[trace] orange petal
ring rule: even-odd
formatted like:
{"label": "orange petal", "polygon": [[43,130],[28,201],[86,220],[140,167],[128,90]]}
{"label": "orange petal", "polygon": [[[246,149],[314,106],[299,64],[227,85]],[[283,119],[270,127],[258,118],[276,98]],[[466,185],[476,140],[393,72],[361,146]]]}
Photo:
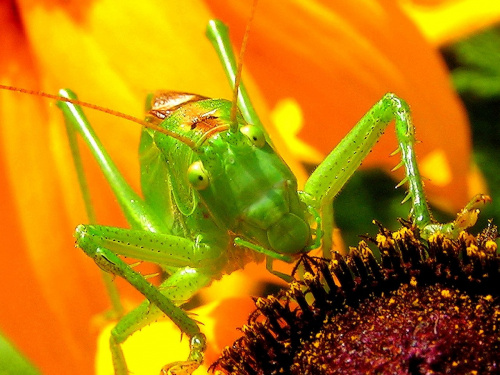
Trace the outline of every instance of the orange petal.
{"label": "orange petal", "polygon": [[[300,103],[307,123],[301,138],[325,154],[387,89],[407,98],[414,110],[418,137],[425,142],[417,150],[421,158],[442,147],[456,189],[428,186],[435,199],[444,198],[451,206],[464,199],[461,181],[468,167],[469,144],[465,119],[446,79],[446,72],[437,56],[403,14],[388,2],[364,1],[365,12],[347,2],[334,10],[317,2],[280,9],[280,2],[261,2],[251,36],[246,66],[266,93],[267,104],[273,106],[282,98],[293,97]],[[2,92],[0,97],[2,129],[0,159],[3,194],[9,200],[1,204],[8,222],[0,228],[9,253],[2,277],[2,297],[8,307],[0,311],[0,327],[46,373],[92,373],[95,333],[89,323],[95,314],[104,310],[107,303],[97,268],[83,253],[73,248],[72,230],[77,223],[86,221],[66,144],[63,125],[59,113],[44,100]],[[178,2],[147,1],[132,4],[107,0],[97,2],[25,1],[17,2],[24,30],[9,4],[2,3],[0,18],[2,24],[0,65],[1,83],[54,92],[61,87],[71,87],[85,100],[141,117],[144,96],[150,89],[165,88],[193,92],[216,97],[230,97],[230,91],[214,53],[202,35],[210,13],[202,1]],[[137,150],[139,128],[101,114],[89,113],[105,145],[134,187],[139,188]],[[84,152],[91,187],[101,224],[125,225],[114,199],[94,162],[90,162],[88,152]],[[225,3],[220,0],[210,5],[231,24],[232,30],[241,37],[250,6],[241,2]],[[392,136],[382,141],[370,163],[387,163],[386,156],[394,147]],[[258,109],[267,105],[257,97]],[[259,89],[251,84],[252,93]]]}

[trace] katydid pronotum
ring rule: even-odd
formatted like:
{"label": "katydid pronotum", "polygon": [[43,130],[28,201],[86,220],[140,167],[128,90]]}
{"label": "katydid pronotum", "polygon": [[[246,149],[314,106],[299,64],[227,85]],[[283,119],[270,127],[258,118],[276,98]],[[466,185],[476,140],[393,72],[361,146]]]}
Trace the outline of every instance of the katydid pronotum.
{"label": "katydid pronotum", "polygon": [[[166,366],[163,371],[174,373],[191,373],[203,360],[205,339],[196,322],[178,306],[212,281],[251,261],[265,259],[269,271],[279,274],[271,269],[274,258],[291,262],[301,254],[319,246],[323,233],[332,233],[331,220],[321,220],[322,216],[330,216],[332,200],[359,165],[388,124],[394,119],[401,154],[412,201],[414,223],[426,234],[442,230],[452,236],[475,220],[475,199],[455,222],[443,225],[432,222],[413,150],[414,139],[413,128],[407,104],[393,94],[387,94],[370,110],[315,171],[308,180],[303,192],[297,192],[297,184],[291,171],[276,153],[247,97],[243,85],[238,101],[241,112],[232,112],[236,105],[230,101],[209,99],[196,95],[182,93],[160,92],[148,98],[149,110],[140,145],[142,198],[127,185],[97,139],[73,95],[65,89],[60,94],[70,101],[62,99],[58,103],[70,128],[82,135],[94,154],[114,191],[132,229],[123,229],[92,225],[81,225],[76,230],[77,243],[103,270],[125,278],[148,299],[122,319],[111,333],[111,348],[116,374],[128,374],[120,346],[132,333],[166,313],[190,339],[190,358]],[[121,255],[160,264],[170,276],[156,289],[116,255]],[[217,48],[220,54],[229,57],[223,61],[233,84],[237,72],[225,30],[218,22],[211,22],[209,28],[211,38],[221,43]],[[330,245],[324,245],[324,251],[328,253]]]}

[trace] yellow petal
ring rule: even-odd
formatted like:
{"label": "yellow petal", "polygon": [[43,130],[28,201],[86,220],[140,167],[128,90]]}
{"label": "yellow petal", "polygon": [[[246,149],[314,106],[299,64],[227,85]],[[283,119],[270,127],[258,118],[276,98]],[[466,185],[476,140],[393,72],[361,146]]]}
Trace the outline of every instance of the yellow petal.
{"label": "yellow petal", "polygon": [[500,22],[500,2],[496,0],[444,0],[440,1],[410,0],[400,0],[399,2],[403,10],[410,16],[430,42],[436,46],[441,46],[452,43],[488,27]]}
{"label": "yellow petal", "polygon": [[307,163],[314,164],[319,164],[324,160],[324,155],[313,147],[301,140],[298,135],[304,125],[303,120],[303,115],[299,104],[293,98],[285,98],[277,103],[271,114],[271,120],[283,139],[290,149],[293,156]]}

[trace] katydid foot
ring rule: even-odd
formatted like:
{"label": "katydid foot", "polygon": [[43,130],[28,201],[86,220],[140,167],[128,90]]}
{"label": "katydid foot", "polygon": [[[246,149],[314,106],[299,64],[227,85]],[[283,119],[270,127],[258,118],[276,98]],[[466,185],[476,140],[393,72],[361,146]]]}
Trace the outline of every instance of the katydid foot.
{"label": "katydid foot", "polygon": [[491,202],[491,198],[487,195],[483,194],[478,194],[473,197],[463,209],[457,214],[457,218],[452,222],[444,224],[433,223],[424,226],[421,231],[421,236],[424,238],[428,238],[433,235],[438,233],[442,233],[451,238],[457,238],[460,232],[475,225],[480,211],[480,208],[486,204]]}
{"label": "katydid foot", "polygon": [[190,344],[190,355],[186,361],[179,361],[171,363],[163,367],[160,372],[160,375],[189,375],[193,373],[203,362],[204,358],[204,353],[206,349],[206,338],[204,334],[200,333],[191,337]]}

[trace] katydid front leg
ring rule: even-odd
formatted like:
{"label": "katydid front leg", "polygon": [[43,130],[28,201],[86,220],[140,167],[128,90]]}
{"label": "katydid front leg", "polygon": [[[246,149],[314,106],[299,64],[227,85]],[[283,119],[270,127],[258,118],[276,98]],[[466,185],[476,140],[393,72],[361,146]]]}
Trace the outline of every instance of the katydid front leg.
{"label": "katydid front leg", "polygon": [[[187,267],[173,274],[159,289],[147,282],[141,274],[135,271],[111,250],[98,246],[99,240],[117,242],[115,238],[108,238],[104,235],[98,234],[102,228],[94,227],[90,228],[82,225],[77,228],[77,245],[84,250],[96,263],[101,269],[111,274],[122,277],[140,292],[163,313],[167,315],[190,339],[190,353],[187,361],[181,361],[168,365],[168,370],[175,374],[190,373],[200,365],[203,361],[206,344],[205,336],[201,333],[196,321],[189,317],[185,311],[173,302],[173,298],[169,298],[166,294],[178,294],[177,298],[184,300],[190,297],[197,291],[205,286],[211,281],[211,277],[206,278],[204,274],[197,274],[197,270]],[[151,321],[151,316],[157,316],[158,312],[154,308],[152,312],[146,312],[145,316],[140,316],[137,311],[124,317],[122,324],[113,330],[110,340],[111,349],[116,375],[129,374],[120,345],[131,333],[129,328],[137,329],[137,325],[143,326]],[[147,232],[138,233],[135,231],[126,236],[130,242],[124,243],[126,251],[130,246],[135,249],[134,253],[140,254],[140,250],[146,251],[143,246],[152,243],[156,243],[158,235]],[[95,229],[93,236],[88,233],[89,229]],[[167,243],[163,242],[166,246],[171,247]],[[145,309],[140,307],[140,312]],[[177,242],[173,240],[172,245]]]}
{"label": "katydid front leg", "polygon": [[[168,374],[190,374],[203,362],[206,340],[194,319],[190,318],[184,310],[177,306],[188,300],[198,291],[209,284],[214,276],[210,271],[184,265],[189,264],[199,266],[203,259],[194,264],[192,259],[201,259],[199,246],[184,238],[136,230],[99,226],[88,226],[80,225],[77,229],[77,243],[96,263],[99,267],[108,273],[122,277],[144,295],[148,300],[121,319],[111,333],[110,344],[115,373],[119,375],[128,374],[125,359],[120,346],[131,334],[165,314],[190,338],[190,353],[187,360],[169,364],[163,370]],[[139,273],[135,271],[116,254],[134,257],[161,264],[169,264],[178,268],[170,277],[157,288],[152,285]],[[209,250],[206,255],[211,258]]]}
{"label": "katydid front leg", "polygon": [[[426,201],[421,177],[418,168],[414,148],[415,141],[413,125],[408,104],[394,94],[389,93],[373,106],[369,111],[351,131],[318,167],[308,180],[305,186],[304,202],[321,213],[321,229],[325,236],[322,241],[324,256],[328,258],[331,245],[331,237],[333,230],[333,219],[332,202],[334,198],[370,151],[391,121],[395,120],[398,143],[398,150],[402,155],[402,161],[400,165],[404,165],[406,176],[398,186],[408,182],[408,194],[404,201],[411,198],[413,203],[412,212],[415,224],[421,229],[421,235],[427,237],[436,232],[441,232],[455,238],[459,231],[471,226],[477,216],[477,207],[487,201],[489,197],[482,195],[473,198],[454,222],[443,224],[433,223],[429,208]],[[230,45],[227,29],[220,21],[212,20],[207,27],[207,35],[216,50],[223,65],[230,84],[234,86],[234,78],[237,72],[234,54]],[[258,126],[262,126],[243,85],[241,85],[238,103],[246,120]]]}
{"label": "katydid front leg", "polygon": [[402,182],[407,182],[409,186],[407,199],[411,198],[413,202],[412,212],[416,225],[422,228],[431,223],[431,214],[425,198],[421,177],[418,168],[414,148],[415,140],[414,131],[409,108],[405,101],[390,93],[386,95],[369,110],[358,123],[341,141],[317,168],[306,182],[304,191],[309,195],[308,204],[313,205],[316,209],[321,210],[332,203],[333,199],[360,165],[383,133],[390,122],[395,120],[399,151],[402,155],[402,163],[405,168],[406,176]]}
{"label": "katydid front leg", "polygon": [[[464,229],[473,225],[473,216],[471,212],[477,208],[476,200],[485,202],[486,198],[475,198],[467,205],[461,216],[469,220],[458,219],[452,223],[442,224],[434,223],[426,200],[421,176],[419,172],[414,149],[415,140],[414,129],[408,104],[394,94],[388,93],[368,111],[358,123],[314,171],[305,184],[305,202],[323,213],[329,212],[334,198],[363,161],[391,121],[395,121],[396,134],[398,142],[398,150],[401,154],[402,161],[397,167],[404,166],[406,176],[397,186],[408,183],[408,192],[403,202],[409,199],[413,200],[411,212],[415,225],[421,230],[421,234],[426,237],[435,232],[442,232],[450,236],[456,236],[459,230]],[[331,233],[331,228],[322,227],[326,233]],[[323,248],[325,253],[330,250]]]}

